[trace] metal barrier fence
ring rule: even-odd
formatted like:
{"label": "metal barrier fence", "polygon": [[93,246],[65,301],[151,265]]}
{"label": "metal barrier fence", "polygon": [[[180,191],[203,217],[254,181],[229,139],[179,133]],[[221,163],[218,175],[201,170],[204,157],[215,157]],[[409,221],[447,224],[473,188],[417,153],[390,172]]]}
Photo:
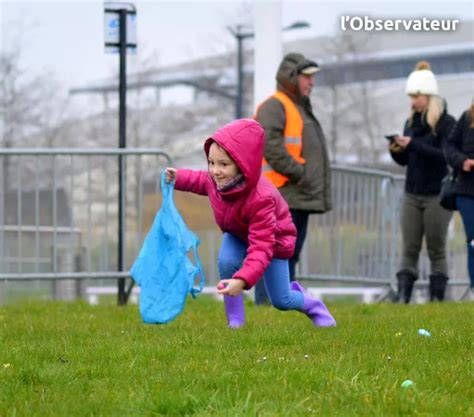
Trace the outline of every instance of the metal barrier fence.
{"label": "metal barrier fence", "polygon": [[[363,285],[385,285],[394,287],[396,273],[399,268],[401,243],[400,222],[400,205],[404,191],[404,176],[390,174],[386,172],[374,170],[347,168],[334,166],[332,174],[333,210],[325,214],[311,216],[308,234],[299,268],[299,276],[308,280],[341,282]],[[460,217],[456,212],[448,231],[448,263],[450,272],[451,296],[455,298],[462,295],[462,291],[456,290],[452,287],[468,285],[465,235]],[[425,247],[420,256],[420,279],[416,284],[420,287],[427,287],[429,271],[429,262]]]}
{"label": "metal barrier fence", "polygon": [[[125,270],[130,267],[144,239],[144,215],[154,215],[156,209],[145,196],[159,193],[159,171],[171,162],[168,154],[156,149],[0,149],[0,171],[4,176],[0,185],[0,301],[25,293],[35,293],[45,298],[71,299],[83,295],[89,278],[101,284],[113,278],[129,278],[128,272],[117,272],[118,178],[118,156],[123,156],[125,163],[124,182],[126,186],[126,198],[124,202],[126,243],[124,248]],[[400,236],[399,227],[399,210],[404,178],[381,171],[334,166],[332,172],[333,210],[323,215],[311,216],[308,234],[298,272],[302,279],[361,285],[393,285],[399,261]],[[467,284],[465,237],[459,217],[456,215],[450,227],[448,248],[451,284]],[[208,283],[213,284],[218,281],[216,263],[221,234],[214,231],[196,231],[201,239],[200,254]],[[420,263],[422,285],[427,281],[428,258],[423,253]]]}
{"label": "metal barrier fence", "polygon": [[123,182],[126,186],[126,196],[123,202],[124,223],[123,256],[126,271],[133,260],[144,237],[144,195],[159,193],[159,171],[171,163],[171,158],[164,152],[158,149],[0,149],[0,283],[0,299],[33,292],[47,298],[71,299],[83,295],[87,279],[126,278],[129,272],[118,272],[118,212],[119,159],[122,158],[124,168],[122,174]]}

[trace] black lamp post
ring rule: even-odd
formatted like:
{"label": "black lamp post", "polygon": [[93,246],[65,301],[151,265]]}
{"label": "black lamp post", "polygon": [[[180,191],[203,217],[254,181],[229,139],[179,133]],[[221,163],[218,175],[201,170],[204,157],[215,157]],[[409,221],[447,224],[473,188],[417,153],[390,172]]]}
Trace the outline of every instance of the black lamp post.
{"label": "black lamp post", "polygon": [[[243,99],[243,50],[242,43],[244,39],[251,38],[255,36],[254,32],[242,32],[243,26],[238,24],[235,29],[231,27],[227,27],[230,33],[236,38],[237,42],[237,87],[235,109],[235,115],[236,119],[240,119],[242,117]],[[296,29],[306,28],[311,27],[309,23],[302,21],[297,21],[288,26],[283,28],[282,30],[285,31]]]}
{"label": "black lamp post", "polygon": [[[118,28],[119,26],[118,39],[114,42],[110,42],[106,41],[105,46],[108,47],[118,48],[119,52],[119,148],[126,148],[126,131],[127,109],[126,105],[127,91],[126,64],[127,46],[136,47],[136,44],[131,44],[128,42],[127,27],[127,15],[136,15],[136,10],[134,5],[130,3],[110,2],[105,4],[105,12],[118,15]],[[125,170],[125,163],[124,156],[120,154],[118,157],[118,223],[117,268],[119,272],[123,272],[125,268],[124,255],[125,231],[125,209],[126,201],[125,197],[126,193]],[[125,278],[118,278],[118,305],[124,305],[127,301],[127,294],[125,290]]]}

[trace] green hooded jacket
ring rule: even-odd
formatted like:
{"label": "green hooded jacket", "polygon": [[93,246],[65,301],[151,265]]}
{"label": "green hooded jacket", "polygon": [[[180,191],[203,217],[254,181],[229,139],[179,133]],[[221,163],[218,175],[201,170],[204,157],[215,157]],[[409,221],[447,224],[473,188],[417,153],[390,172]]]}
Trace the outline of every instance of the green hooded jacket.
{"label": "green hooded jacket", "polygon": [[328,211],[332,208],[331,195],[331,179],[330,166],[325,137],[320,124],[313,113],[309,98],[300,95],[298,87],[298,69],[306,59],[302,54],[292,53],[285,56],[277,72],[277,89],[286,94],[296,105],[303,119],[304,125],[302,141],[302,156],[306,161],[305,165],[300,164],[290,156],[286,149],[283,136],[286,120],[284,106],[275,98],[271,97],[262,103],[257,110],[256,120],[264,127],[266,138],[264,154],[266,160],[273,169],[289,178],[289,182],[279,189],[291,209],[297,209],[307,211],[311,213],[323,213]]}

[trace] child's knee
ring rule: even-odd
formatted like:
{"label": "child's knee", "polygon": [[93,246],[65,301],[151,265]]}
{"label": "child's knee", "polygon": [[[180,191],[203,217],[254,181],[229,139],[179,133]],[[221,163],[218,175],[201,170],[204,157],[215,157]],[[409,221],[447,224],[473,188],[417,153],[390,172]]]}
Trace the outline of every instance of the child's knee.
{"label": "child's knee", "polygon": [[271,300],[272,305],[277,309],[281,311],[287,311],[292,309],[291,300],[288,298],[280,298],[282,299]]}
{"label": "child's knee", "polygon": [[218,261],[218,265],[219,271],[222,277],[225,278],[229,278],[239,269],[240,265],[241,262],[237,259],[229,256],[219,256]]}

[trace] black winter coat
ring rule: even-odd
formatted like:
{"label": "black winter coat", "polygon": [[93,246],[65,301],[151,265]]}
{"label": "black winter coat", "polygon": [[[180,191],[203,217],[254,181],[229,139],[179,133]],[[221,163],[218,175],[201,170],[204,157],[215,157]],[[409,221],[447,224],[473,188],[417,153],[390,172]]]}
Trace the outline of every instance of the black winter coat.
{"label": "black winter coat", "polygon": [[405,190],[408,193],[420,195],[434,195],[439,194],[441,186],[441,181],[448,171],[443,149],[449,135],[455,123],[455,119],[445,110],[439,120],[434,133],[431,128],[422,117],[422,113],[415,113],[412,124],[407,120],[404,127],[404,135],[412,138],[409,144],[404,151],[397,153],[391,152],[392,159],[400,165],[407,166]]}
{"label": "black winter coat", "polygon": [[474,129],[471,125],[470,109],[464,113],[456,124],[446,143],[445,150],[446,158],[449,164],[458,174],[458,178],[454,190],[458,194],[474,197],[474,170],[465,173],[462,168],[463,164],[466,159],[474,159]]}

